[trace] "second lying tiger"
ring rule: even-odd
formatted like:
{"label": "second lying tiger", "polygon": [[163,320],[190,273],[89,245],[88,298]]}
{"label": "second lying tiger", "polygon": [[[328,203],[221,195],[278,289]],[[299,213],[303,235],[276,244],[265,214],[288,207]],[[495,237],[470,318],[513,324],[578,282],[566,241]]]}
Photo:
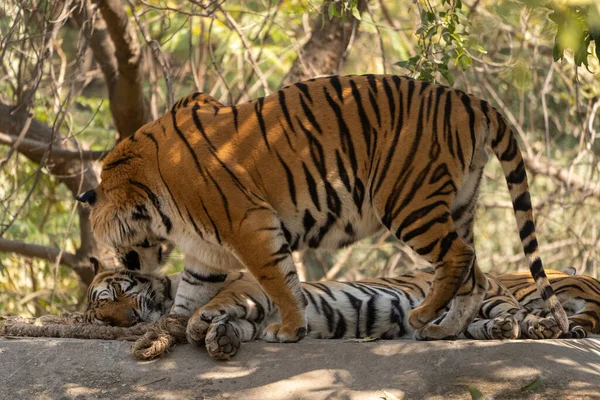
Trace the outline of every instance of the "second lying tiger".
{"label": "second lying tiger", "polygon": [[[433,272],[420,272],[393,278],[382,278],[351,282],[307,282],[302,284],[302,291],[309,301],[307,308],[308,335],[317,338],[362,338],[367,337],[390,339],[412,337],[414,330],[408,322],[408,313],[422,302],[434,278]],[[198,344],[205,344],[212,357],[219,359],[228,359],[237,353],[241,342],[250,341],[259,337],[264,327],[280,319],[277,308],[251,274],[242,272],[229,274],[220,293],[207,304],[196,311],[196,319],[204,322],[188,332],[188,340]],[[167,277],[122,269],[98,272],[88,292],[87,320],[94,323],[127,326],[140,322],[154,321],[170,309],[180,279],[193,280],[194,276],[189,270]],[[555,338],[562,334],[556,322],[545,309],[531,277],[524,273],[504,274],[497,278],[487,275],[489,288],[477,317],[460,336],[479,340],[528,338],[533,339]],[[556,271],[549,271],[549,278],[555,289],[559,300],[569,315],[570,332],[561,337],[585,337],[587,333],[600,333],[599,321],[600,311],[600,282],[590,277],[570,275]]]}

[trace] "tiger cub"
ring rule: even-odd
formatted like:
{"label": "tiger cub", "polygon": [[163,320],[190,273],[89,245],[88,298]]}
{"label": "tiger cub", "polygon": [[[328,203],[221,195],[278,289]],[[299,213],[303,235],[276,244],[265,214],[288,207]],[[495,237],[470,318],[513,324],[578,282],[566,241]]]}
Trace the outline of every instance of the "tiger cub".
{"label": "tiger cub", "polygon": [[[226,106],[199,92],[179,100],[166,115],[142,127],[127,140],[121,141],[104,160],[100,186],[76,197],[91,206],[90,217],[94,234],[127,258],[135,246],[171,241],[185,253],[195,273],[214,285],[195,289],[199,298],[176,296],[176,312],[189,314],[207,302],[221,286],[226,272],[248,268],[278,307],[282,321],[265,327],[266,341],[295,342],[307,335],[306,300],[292,260],[292,251],[304,248],[339,248],[387,228],[435,267],[433,282],[422,303],[411,310],[408,318],[419,339],[441,339],[458,335],[477,314],[487,289],[487,280],[478,265],[474,248],[473,223],[480,182],[489,147],[500,161],[507,182],[523,247],[539,294],[563,331],[568,332],[568,320],[546,277],[539,254],[526,171],[515,135],[500,113],[483,100],[458,90],[394,75],[330,76],[297,83],[265,97],[235,106]],[[203,322],[192,317],[190,329]],[[432,324],[450,306],[443,320]]]}

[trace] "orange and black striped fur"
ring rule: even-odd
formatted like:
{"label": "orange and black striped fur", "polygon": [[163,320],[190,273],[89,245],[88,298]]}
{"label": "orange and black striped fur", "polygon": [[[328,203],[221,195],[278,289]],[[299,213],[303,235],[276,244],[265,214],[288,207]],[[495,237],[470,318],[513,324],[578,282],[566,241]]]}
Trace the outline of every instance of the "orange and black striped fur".
{"label": "orange and black striped fur", "polygon": [[143,272],[122,268],[116,270],[105,269],[97,259],[92,258],[95,276],[87,291],[87,305],[85,315],[85,320],[90,323],[126,327],[134,325],[140,322],[146,322],[153,321],[170,312],[174,303],[174,299],[179,282],[179,276],[169,277],[153,272]]}
{"label": "orange and black striped fur", "polygon": [[[564,331],[568,329],[567,319],[548,282],[539,256],[525,169],[517,140],[501,115],[487,102],[454,89],[392,75],[369,75],[320,78],[294,84],[266,97],[228,108],[201,92],[180,100],[161,118],[140,128],[131,138],[120,143],[105,159],[99,187],[77,197],[92,206],[91,219],[95,236],[126,254],[133,245],[169,240],[181,248],[202,285],[200,300],[193,299],[194,285],[190,283],[185,300],[177,295],[176,304],[186,313],[205,303],[222,285],[222,273],[247,267],[278,306],[283,322],[265,328],[267,341],[297,341],[306,334],[305,300],[290,253],[301,248],[337,248],[387,228],[435,266],[435,278],[424,302],[410,313],[409,319],[419,338],[436,339],[457,336],[475,316],[485,295],[487,282],[476,261],[473,236],[474,210],[483,168],[487,160],[486,147],[490,147],[500,161],[507,180],[522,241],[538,291]],[[450,305],[448,313],[440,324],[430,324]],[[211,289],[206,289],[207,283],[218,283]]]}
{"label": "orange and black striped fur", "polygon": [[[570,333],[574,331],[574,325],[583,328],[587,333],[600,334],[600,282],[596,279],[589,276],[581,275],[576,276],[568,271],[561,272],[553,270],[548,270],[548,277],[558,299],[569,316]],[[533,286],[533,279],[525,271],[498,276],[498,280],[507,288],[521,305],[531,314],[544,318],[548,317],[549,313],[543,306],[543,301]]]}
{"label": "orange and black striped fur", "polygon": [[[408,313],[422,302],[435,277],[432,272],[419,272],[393,278],[371,279],[354,282],[302,282],[303,293],[309,300],[307,308],[308,335],[317,338],[363,338],[368,337],[384,339],[409,338],[415,333],[407,319]],[[600,282],[588,276],[573,277],[554,271],[549,272],[559,299],[569,314],[570,332],[562,335],[556,322],[545,310],[532,279],[524,274],[507,274],[496,278],[486,274],[490,287],[477,316],[459,337],[479,340],[496,339],[546,339],[560,337],[584,338],[587,333],[598,333],[600,290]],[[239,272],[228,274],[224,287],[215,298],[195,312],[201,322],[188,332],[189,341],[204,344],[213,358],[226,359],[236,354],[241,343],[255,339],[269,323],[281,321],[276,307],[250,273]],[[146,274],[125,269],[97,273],[88,293],[88,320],[97,323],[130,327],[134,315],[140,323],[154,321],[167,312],[173,303],[173,295],[184,273],[173,274],[168,281],[154,273]],[[500,282],[508,282],[514,285],[512,293]],[[161,309],[164,313],[150,313],[150,309]],[[520,296],[521,304],[512,295]]]}

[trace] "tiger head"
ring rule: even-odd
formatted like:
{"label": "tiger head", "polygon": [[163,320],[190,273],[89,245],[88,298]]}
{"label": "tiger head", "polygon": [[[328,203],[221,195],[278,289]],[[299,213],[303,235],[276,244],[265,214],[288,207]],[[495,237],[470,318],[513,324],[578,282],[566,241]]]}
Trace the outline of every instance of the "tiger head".
{"label": "tiger head", "polygon": [[[177,207],[168,200],[169,196],[162,192],[166,190],[164,185],[158,185],[155,178],[160,175],[155,164],[146,162],[148,158],[153,156],[147,147],[153,143],[149,140],[139,140],[141,132],[136,132],[137,141],[128,139],[121,142],[104,160],[100,186],[77,196],[76,200],[86,204],[91,208],[90,215],[91,226],[95,237],[115,250],[123,263],[130,269],[152,272],[157,264],[152,264],[154,251],[161,248],[173,227],[172,219],[168,216],[173,214],[171,209]],[[149,258],[143,256],[149,251]]]}
{"label": "tiger head", "polygon": [[87,296],[87,306],[85,314],[86,322],[95,324],[128,327],[141,322],[150,322],[158,320],[161,316],[169,312],[174,302],[174,297],[177,287],[178,281],[177,277],[170,276],[160,276],[154,273],[144,273],[123,268],[113,269],[106,269],[96,258],[91,258],[95,273],[95,277],[88,289]]}

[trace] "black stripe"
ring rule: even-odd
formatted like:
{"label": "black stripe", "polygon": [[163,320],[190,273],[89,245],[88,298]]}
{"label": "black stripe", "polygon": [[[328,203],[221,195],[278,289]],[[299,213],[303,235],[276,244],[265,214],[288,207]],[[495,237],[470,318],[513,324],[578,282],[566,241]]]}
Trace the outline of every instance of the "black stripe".
{"label": "black stripe", "polygon": [[201,239],[204,239],[203,235],[201,231],[198,227],[193,218],[189,210],[186,205],[186,210],[190,221],[192,224],[195,231]]}
{"label": "black stripe", "polygon": [[227,273],[220,273],[210,274],[206,275],[192,271],[184,267],[184,272],[193,278],[197,281],[207,283],[220,283],[225,281],[227,277]]}
{"label": "black stripe", "polygon": [[262,136],[268,150],[270,151],[271,149],[268,141],[266,128],[265,125],[264,119],[262,115],[262,109],[264,101],[264,98],[260,98],[256,101],[255,106],[255,113],[261,130]]}
{"label": "black stripe", "polygon": [[522,241],[525,239],[535,231],[535,227],[533,221],[529,220],[523,225],[523,226],[520,231],[519,234]]}
{"label": "black stripe", "polygon": [[142,189],[146,194],[159,214],[164,225],[168,234],[172,228],[172,223],[169,217],[162,211],[158,197],[145,185],[140,182],[129,179],[129,183]]}
{"label": "black stripe", "polygon": [[231,106],[235,129],[237,133],[238,131],[238,111],[236,106],[235,105]]}
{"label": "black stripe", "polygon": [[293,204],[297,207],[296,190],[294,182],[294,180],[292,172],[290,169],[281,157],[277,151],[276,154],[283,167],[285,171],[288,183],[288,187]]}
{"label": "black stripe", "polygon": [[351,192],[351,186],[349,177],[344,165],[343,161],[338,150],[336,149],[335,154],[336,152],[336,158],[338,173],[343,184],[348,192]]}
{"label": "black stripe", "polygon": [[[382,169],[379,175],[379,178],[374,190],[375,194],[378,192],[387,174],[399,140],[403,123],[403,98],[400,92],[399,101],[399,110],[398,121],[392,142],[384,164]],[[406,168],[404,167],[401,171],[402,171]],[[407,165],[405,162],[405,166]]]}
{"label": "black stripe", "polygon": [[515,211],[530,211],[532,210],[532,206],[529,192],[528,191],[523,193],[516,198],[513,203],[513,207]]}
{"label": "black stripe", "polygon": [[182,220],[185,219],[184,218],[180,209],[177,201],[176,201],[171,189],[164,178],[162,171],[160,167],[159,146],[158,142],[152,133],[148,133],[144,132],[143,134],[153,142],[155,146],[156,154],[156,164],[159,174],[161,180],[163,184],[166,188],[170,196],[172,201],[176,208]]}
{"label": "black stripe", "polygon": [[207,170],[208,177],[209,176],[220,195],[226,214],[228,222],[230,227],[232,227],[232,220],[230,214],[229,207],[229,203],[227,197],[217,182]]}
{"label": "black stripe", "polygon": [[386,77],[384,77],[383,80],[383,85],[386,96],[389,109],[390,120],[393,128],[393,126],[395,119],[395,103],[391,86],[389,84]]}
{"label": "black stripe", "polygon": [[330,78],[330,82],[332,86],[333,86],[340,101],[343,105],[343,97],[342,88],[340,83],[339,76],[333,76],[331,77]]}
{"label": "black stripe", "polygon": [[354,176],[356,176],[358,166],[350,131],[346,123],[344,118],[340,107],[333,99],[325,89],[324,93],[329,105],[334,112],[336,116],[342,149],[343,152],[348,155],[352,168]]}
{"label": "black stripe", "polygon": [[318,248],[323,238],[328,232],[335,221],[336,220],[334,215],[333,214],[328,212],[327,215],[327,219],[325,225],[321,226],[320,228],[317,236],[312,237],[309,241],[309,247],[314,248]]}
{"label": "black stripe", "polygon": [[299,82],[295,84],[296,87],[301,90],[311,103],[313,102],[312,98],[309,92],[308,87],[306,84]]}
{"label": "black stripe", "polygon": [[317,121],[314,115],[308,106],[305,102],[303,97],[300,97],[300,100],[302,108],[307,117],[308,120],[311,124],[317,131],[320,135],[323,133],[320,126]]}
{"label": "black stripe", "polygon": [[132,155],[130,156],[126,156],[120,159],[114,161],[110,163],[103,166],[103,171],[106,171],[115,168],[120,165],[124,164],[131,160],[131,159],[139,157],[138,155]]}
{"label": "black stripe", "polygon": [[[371,153],[371,125],[362,103],[362,99],[358,88],[354,81],[351,80],[350,83],[352,90],[351,92],[357,106],[358,115],[361,122],[363,137],[364,138],[367,150],[367,154],[370,155]],[[377,118],[380,126],[380,119],[379,115]],[[377,115],[380,112],[377,108]]]}
{"label": "black stripe", "polygon": [[469,96],[464,93],[462,93],[461,99],[466,110],[469,116],[469,125],[471,141],[472,147],[471,162],[473,161],[476,144],[475,129],[475,116],[473,108],[471,106],[471,101]]}
{"label": "black stripe", "polygon": [[347,325],[344,317],[341,312],[337,309],[337,322],[335,330],[332,338],[335,339],[343,338],[346,334],[347,329]]}
{"label": "black stripe", "polygon": [[455,240],[458,238],[458,234],[454,231],[452,231],[447,234],[442,240],[440,246],[440,250],[437,261],[440,262],[442,261],[450,249]]}
{"label": "black stripe", "polygon": [[510,172],[506,178],[508,184],[519,184],[523,182],[526,178],[526,172],[523,160],[521,160],[515,169],[511,172]]}
{"label": "black stripe", "polygon": [[206,207],[205,206],[203,201],[201,199],[201,202],[203,209],[205,213],[209,219],[213,227],[214,233],[219,244],[221,244],[221,239],[219,233],[219,232],[215,223],[211,217]]}
{"label": "black stripe", "polygon": [[511,135],[507,149],[501,154],[500,159],[502,161],[510,161],[514,159],[517,155],[518,149],[518,145],[513,135]]}
{"label": "black stripe", "polygon": [[284,116],[290,128],[291,128],[293,132],[294,130],[289,112],[285,99],[285,95],[284,91],[280,90],[278,93],[280,107],[281,107],[284,114]]}
{"label": "black stripe", "polygon": [[[189,142],[183,133],[179,128],[177,124],[176,117],[176,113],[172,111],[172,120],[173,126],[177,134],[184,143],[186,147],[191,155],[194,161],[196,168],[203,178],[206,180],[206,177],[202,169],[201,165],[197,156]],[[194,116],[195,114],[195,110],[199,109],[199,106],[196,104],[192,109]]]}
{"label": "black stripe", "polygon": [[361,337],[360,324],[360,317],[362,305],[362,301],[351,294],[345,291],[341,292],[345,294],[348,299],[351,305],[354,309],[356,313],[356,324],[355,337]]}
{"label": "black stripe", "polygon": [[372,296],[367,303],[366,335],[370,337],[373,333],[374,327],[377,320],[377,310],[376,306],[377,296]]}
{"label": "black stripe", "polygon": [[328,333],[329,333],[333,332],[334,324],[334,312],[333,308],[329,304],[323,297],[319,296],[321,300],[321,307],[323,311],[323,315],[324,315],[327,321]]}
{"label": "black stripe", "polygon": [[316,183],[312,175],[308,169],[304,162],[302,164],[305,175],[306,180],[309,190],[310,195],[313,203],[316,207],[318,211],[321,211]]}
{"label": "black stripe", "polygon": [[305,240],[307,238],[306,237],[310,230],[315,225],[316,221],[308,209],[305,209],[305,212],[303,218],[303,225],[305,234],[304,235]]}

